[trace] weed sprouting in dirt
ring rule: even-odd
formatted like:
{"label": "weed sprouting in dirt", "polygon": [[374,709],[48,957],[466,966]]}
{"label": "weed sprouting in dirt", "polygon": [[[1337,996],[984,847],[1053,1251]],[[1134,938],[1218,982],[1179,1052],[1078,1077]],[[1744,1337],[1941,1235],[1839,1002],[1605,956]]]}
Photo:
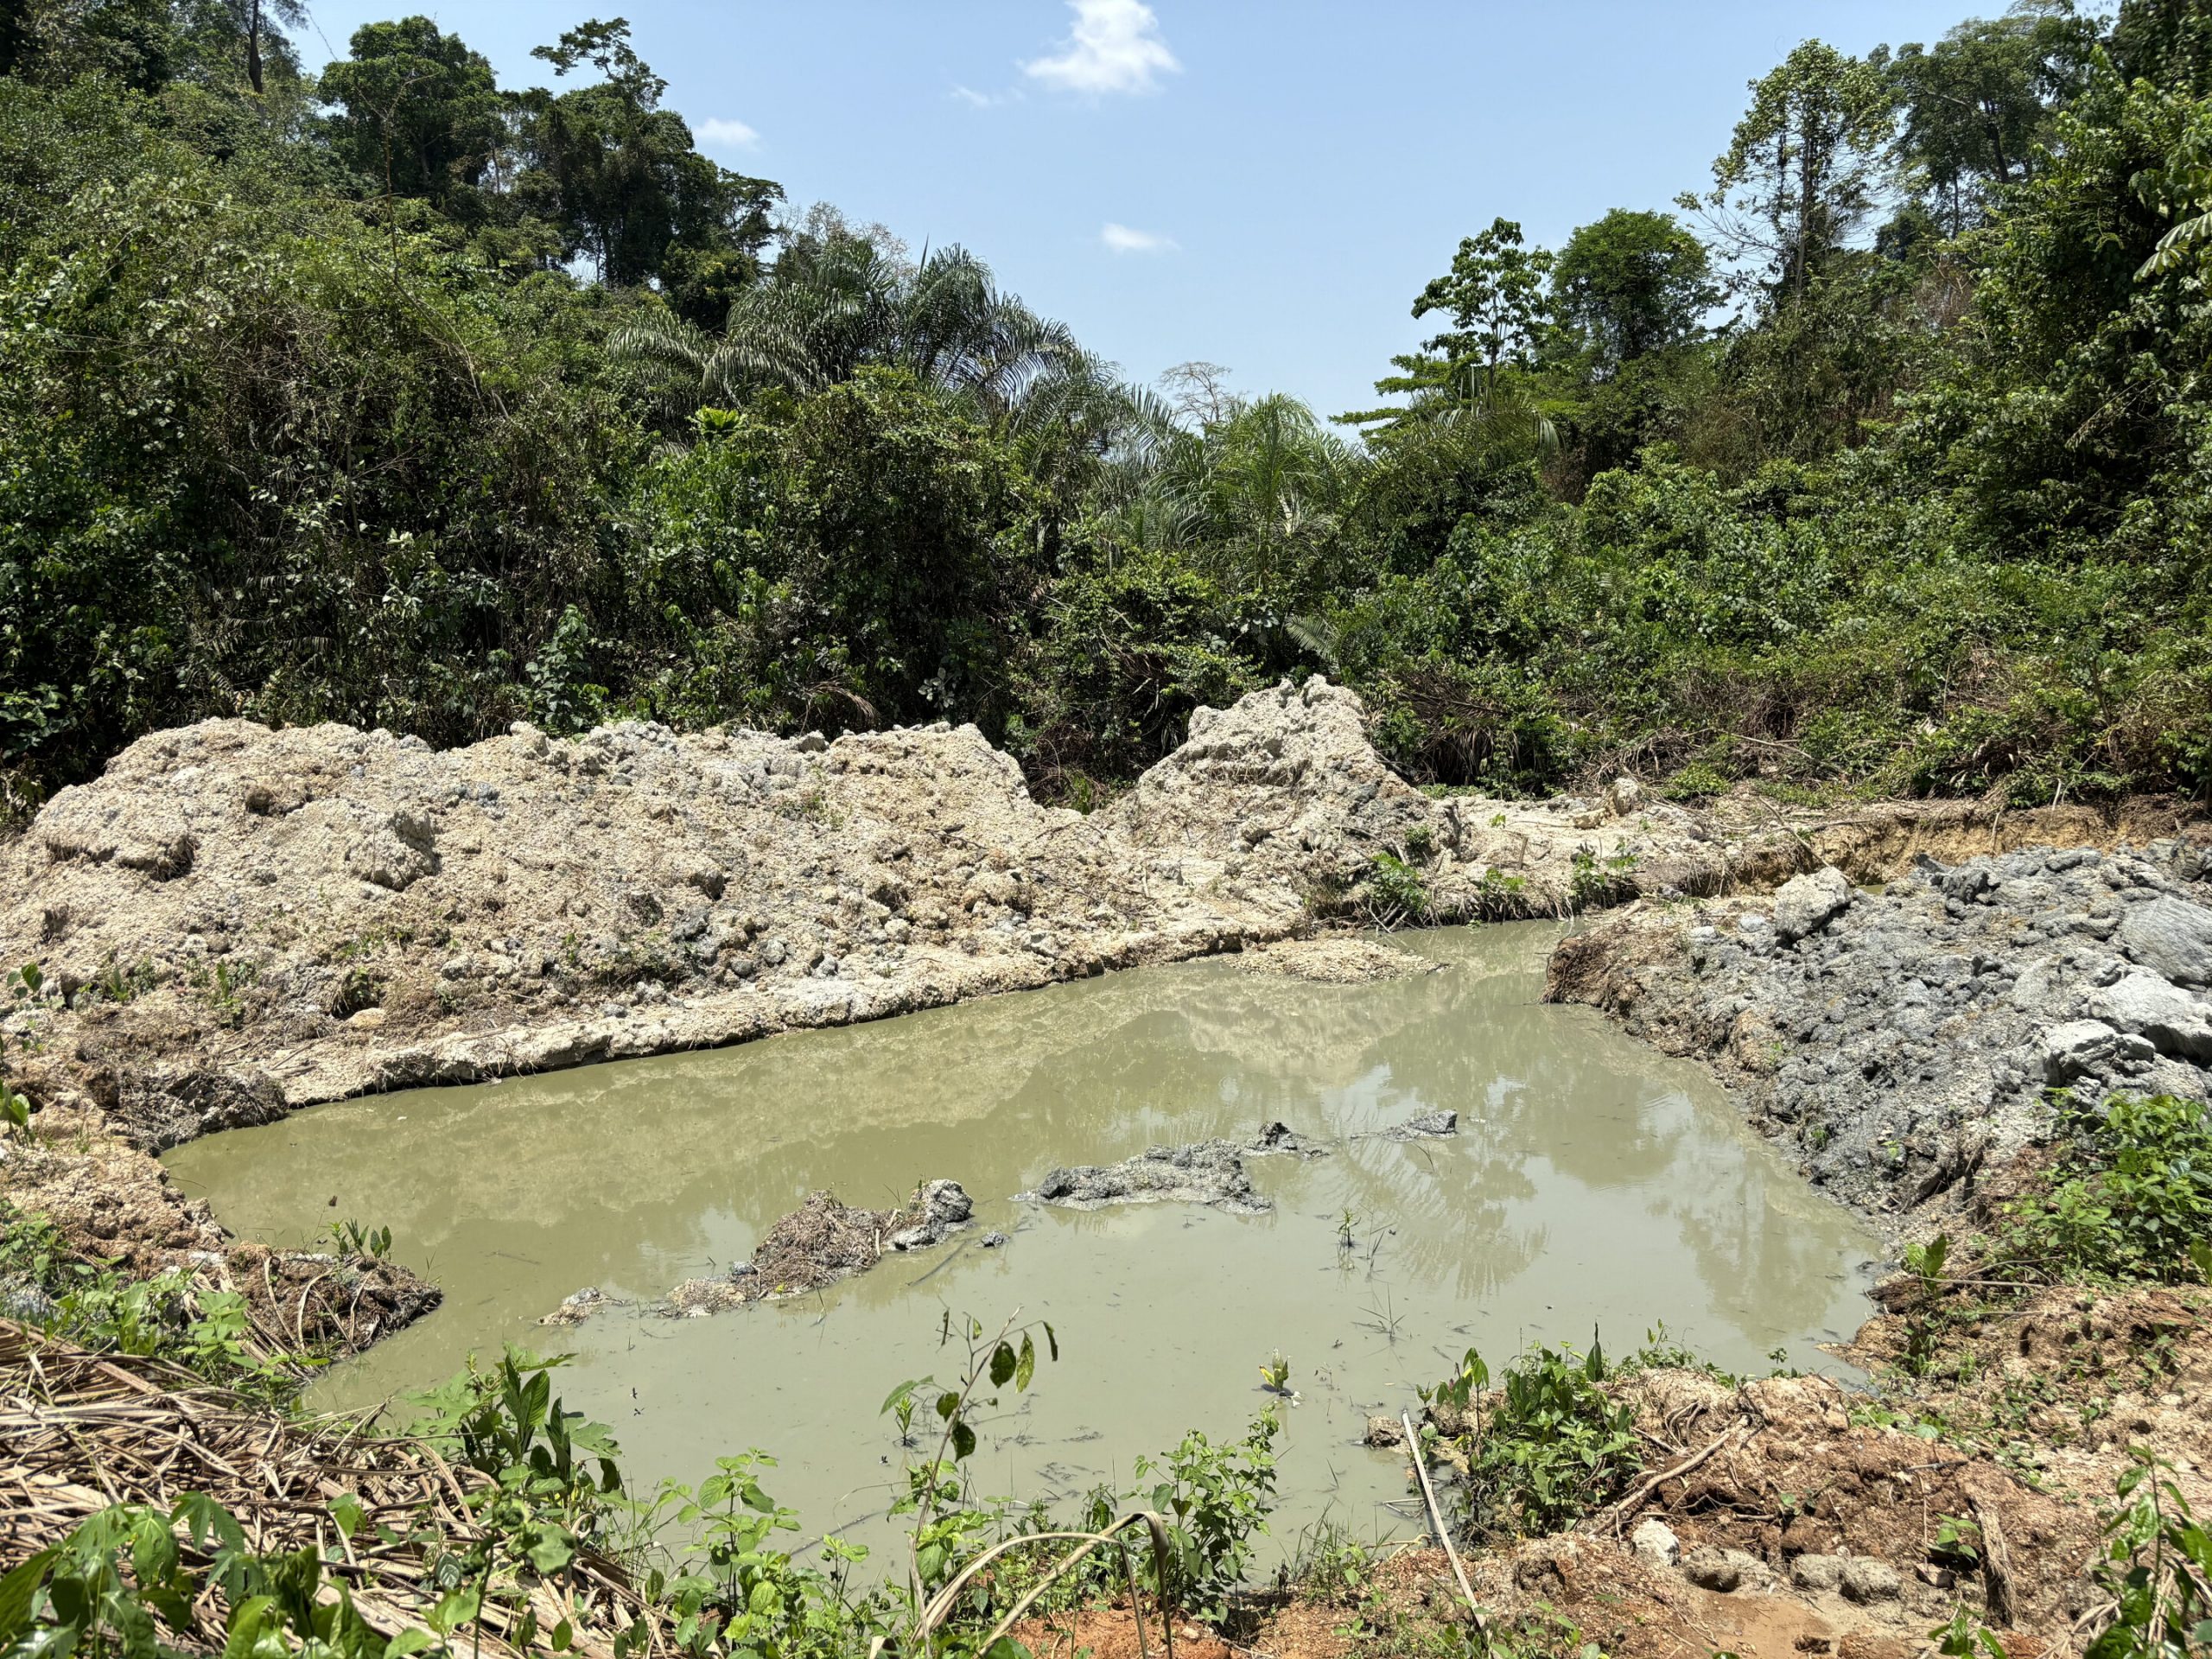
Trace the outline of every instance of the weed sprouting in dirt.
{"label": "weed sprouting in dirt", "polygon": [[1612,1495],[1642,1467],[1631,1407],[1614,1401],[1604,1386],[1611,1373],[1601,1345],[1594,1341],[1587,1355],[1539,1344],[1506,1366],[1494,1389],[1490,1368],[1475,1349],[1467,1350],[1455,1372],[1423,1395],[1428,1408],[1424,1439],[1449,1441],[1454,1461],[1464,1461],[1469,1529],[1481,1536],[1531,1535],[1563,1527]]}
{"label": "weed sprouting in dirt", "polygon": [[333,1224],[327,1230],[340,1255],[381,1261],[389,1257],[393,1236],[388,1226],[374,1228],[366,1227],[358,1221],[350,1219]]}

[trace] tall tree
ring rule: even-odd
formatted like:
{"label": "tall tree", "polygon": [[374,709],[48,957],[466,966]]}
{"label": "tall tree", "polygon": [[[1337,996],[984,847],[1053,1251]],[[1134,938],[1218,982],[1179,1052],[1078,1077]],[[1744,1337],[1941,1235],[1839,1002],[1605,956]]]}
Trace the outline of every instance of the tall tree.
{"label": "tall tree", "polygon": [[1429,351],[1441,354],[1453,371],[1473,372],[1477,398],[1493,394],[1501,366],[1528,362],[1532,358],[1545,313],[1545,283],[1553,259],[1547,251],[1525,247],[1521,225],[1500,217],[1486,230],[1462,240],[1448,273],[1429,282],[1412,308],[1416,320],[1440,310],[1449,315],[1452,327],[1425,343]]}
{"label": "tall tree", "polygon": [[1736,127],[1729,149],[1714,162],[1713,190],[1702,200],[1686,194],[1680,206],[1708,213],[1732,253],[1764,256],[1769,263],[1770,293],[1777,300],[1802,301],[1817,271],[1834,251],[1845,245],[1872,210],[1891,127],[1891,91],[1878,63],[1849,57],[1817,40],[1795,48],[1783,64],[1751,85],[1753,104]]}
{"label": "tall tree", "polygon": [[1906,44],[1886,64],[1900,118],[1894,154],[1904,187],[1947,234],[1955,235],[1986,218],[1996,191],[2031,177],[2062,96],[2069,89],[2094,37],[2068,0],[2036,0],[1993,20],[1974,19],[1954,29],[1933,47]]}
{"label": "tall tree", "polygon": [[2202,0],[2123,0],[2109,42],[2110,56],[2124,78],[2148,79],[2165,90],[2198,98],[2212,92],[2212,19]]}
{"label": "tall tree", "polygon": [[1703,242],[1668,213],[1617,209],[1573,232],[1550,270],[1553,314],[1580,346],[1592,353],[1600,376],[1625,363],[1692,339],[1702,331],[1702,317],[1721,299]]}
{"label": "tall tree", "polygon": [[362,175],[375,180],[391,194],[425,200],[449,213],[483,180],[504,137],[504,105],[490,63],[454,35],[442,33],[431,18],[414,15],[398,21],[365,24],[351,38],[348,58],[330,64],[321,78],[321,94],[336,107],[329,129],[334,147]]}
{"label": "tall tree", "polygon": [[677,114],[659,105],[666,85],[632,49],[626,20],[589,21],[533,52],[564,77],[587,63],[599,67],[604,79],[560,95],[536,90],[523,96],[535,169],[523,182],[524,195],[564,230],[570,256],[590,257],[601,280],[622,287],[661,281],[685,313],[709,316],[749,280],[772,232],[768,212],[782,194],[777,186],[723,169],[695,150],[690,129]]}

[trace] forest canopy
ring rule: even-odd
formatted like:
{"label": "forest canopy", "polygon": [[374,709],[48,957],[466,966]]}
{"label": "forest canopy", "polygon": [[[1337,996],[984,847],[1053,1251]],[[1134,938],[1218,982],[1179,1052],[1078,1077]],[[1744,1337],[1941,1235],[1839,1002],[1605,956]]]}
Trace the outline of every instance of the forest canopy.
{"label": "forest canopy", "polygon": [[2018,803],[2212,788],[2212,22],[2192,0],[2128,0],[2111,17],[2043,0],[1859,58],[1808,40],[1747,89],[1744,115],[1674,204],[1622,205],[1545,249],[1497,201],[1407,302],[1429,337],[1377,373],[1378,407],[1331,416],[1200,363],[1135,386],[957,246],[926,252],[706,158],[621,19],[582,21],[537,50],[546,86],[503,86],[485,57],[423,16],[366,24],[320,73],[302,62],[289,0],[0,0],[0,791],[18,815],[144,731],[210,715],[379,726],[460,744],[526,719],[559,733],[620,717],[791,730],[971,720],[1019,756],[1041,794],[1088,804],[1176,743],[1191,709],[1281,677],[1322,671],[1361,690],[1386,753],[1420,782],[1542,795],[1626,769],[1674,793],[1998,793]]}

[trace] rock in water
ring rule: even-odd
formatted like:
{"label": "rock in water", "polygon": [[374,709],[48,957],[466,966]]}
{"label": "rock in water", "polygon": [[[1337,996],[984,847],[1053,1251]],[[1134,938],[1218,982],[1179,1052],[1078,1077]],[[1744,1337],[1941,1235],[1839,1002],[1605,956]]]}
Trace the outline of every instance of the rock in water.
{"label": "rock in water", "polygon": [[892,1234],[885,1242],[887,1249],[902,1252],[934,1246],[973,1218],[973,1203],[957,1181],[941,1179],[929,1182],[918,1192],[912,1211],[918,1217],[911,1224]]}
{"label": "rock in water", "polygon": [[598,1286],[587,1286],[563,1300],[555,1311],[540,1319],[539,1324],[549,1325],[571,1325],[580,1323],[610,1303]]}
{"label": "rock in water", "polygon": [[1308,1159],[1328,1156],[1329,1147],[1300,1135],[1280,1121],[1265,1123],[1258,1135],[1241,1148],[1246,1153],[1258,1155],[1285,1154]]}

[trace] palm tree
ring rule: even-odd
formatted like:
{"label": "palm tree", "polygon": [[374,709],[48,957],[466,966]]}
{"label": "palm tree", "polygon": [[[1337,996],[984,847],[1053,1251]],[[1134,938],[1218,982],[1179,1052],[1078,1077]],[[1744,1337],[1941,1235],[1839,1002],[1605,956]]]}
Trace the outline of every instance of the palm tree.
{"label": "palm tree", "polygon": [[842,382],[869,363],[905,367],[987,422],[1001,421],[1055,369],[1071,366],[1083,355],[1065,327],[1040,318],[998,287],[987,264],[962,248],[943,249],[911,265],[862,235],[793,238],[765,280],[738,296],[718,337],[658,309],[645,313],[616,332],[609,343],[616,355],[658,373],[672,406],[734,403],[759,389],[777,385],[804,396]]}
{"label": "palm tree", "polygon": [[1306,404],[1285,395],[1274,394],[1240,404],[1229,417],[1166,445],[1153,487],[1185,527],[1183,539],[1210,545],[1235,569],[1230,573],[1250,581],[1263,599],[1272,597],[1301,560],[1325,542],[1332,531],[1358,464],[1353,448],[1325,429]]}

